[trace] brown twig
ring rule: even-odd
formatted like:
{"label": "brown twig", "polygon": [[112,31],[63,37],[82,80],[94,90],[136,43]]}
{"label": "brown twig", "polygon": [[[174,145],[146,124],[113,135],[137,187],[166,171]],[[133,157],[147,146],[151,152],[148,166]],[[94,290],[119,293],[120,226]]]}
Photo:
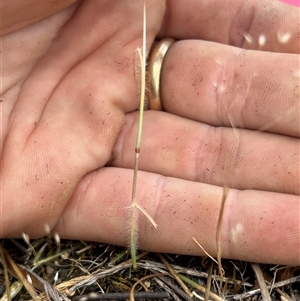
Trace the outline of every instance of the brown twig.
{"label": "brown twig", "polygon": [[[101,300],[126,300],[130,297],[128,292],[122,292],[120,293],[102,293],[104,294],[98,293],[92,293],[80,296],[73,297],[71,301],[80,301]],[[170,295],[166,292],[137,292],[133,295],[135,299],[154,299],[159,300],[166,299],[170,299]]]}
{"label": "brown twig", "polygon": [[167,275],[167,273],[156,273],[154,274],[148,275],[140,279],[136,282],[135,282],[130,291],[129,297],[130,301],[134,301],[136,297],[136,295],[134,291],[136,286],[143,281],[148,279],[151,278],[159,276]]}
{"label": "brown twig", "polygon": [[214,264],[214,262],[212,261],[209,268],[208,272],[208,276],[207,281],[206,288],[204,301],[208,301],[209,300],[210,292],[212,277],[212,272]]}
{"label": "brown twig", "polygon": [[258,282],[261,290],[261,293],[263,301],[272,301],[271,298],[270,294],[268,289],[260,267],[259,264],[253,263],[251,263],[252,268],[254,271]]}
{"label": "brown twig", "polygon": [[[300,276],[297,276],[286,280],[280,281],[271,285],[268,285],[267,288],[268,289],[283,287],[283,286],[298,282],[300,282]],[[249,291],[245,293],[232,296],[233,300],[242,300],[253,296],[257,294],[261,293],[261,289],[254,289],[256,290]]]}

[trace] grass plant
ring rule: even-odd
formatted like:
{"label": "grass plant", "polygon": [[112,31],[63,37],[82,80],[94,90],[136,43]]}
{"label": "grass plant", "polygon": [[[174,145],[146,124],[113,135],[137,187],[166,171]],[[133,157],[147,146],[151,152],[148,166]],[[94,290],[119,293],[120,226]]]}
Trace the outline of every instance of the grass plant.
{"label": "grass plant", "polygon": [[[1,254],[2,270],[0,277],[0,291],[1,301],[8,300],[7,295],[15,296],[13,300],[71,300],[78,301],[101,300],[129,300],[131,291],[134,286],[133,299],[146,301],[155,300],[203,300],[207,294],[207,300],[219,301],[224,300],[232,301],[241,300],[251,301],[259,300],[262,292],[261,288],[267,287],[271,300],[285,301],[300,300],[300,267],[290,267],[284,266],[256,264],[255,271],[250,263],[230,260],[222,260],[222,267],[225,272],[222,278],[222,286],[217,264],[208,257],[202,257],[168,254],[159,254],[137,251],[137,270],[132,269],[131,255],[126,248],[105,244],[82,241],[61,240],[59,247],[53,238],[45,237],[40,239],[30,240],[31,247],[22,239],[8,239],[2,240],[2,250],[6,250]],[[9,261],[13,263],[24,277],[18,277]],[[178,281],[177,277],[183,281],[188,290],[184,289]],[[256,280],[256,273],[260,274],[260,281]],[[6,255],[10,254],[10,260]],[[6,260],[6,265],[2,263]]]}

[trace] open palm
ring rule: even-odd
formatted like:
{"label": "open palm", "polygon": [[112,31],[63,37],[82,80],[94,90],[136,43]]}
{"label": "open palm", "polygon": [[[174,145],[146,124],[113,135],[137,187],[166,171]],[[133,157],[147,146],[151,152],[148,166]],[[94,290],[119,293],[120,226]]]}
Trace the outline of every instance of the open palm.
{"label": "open palm", "polygon": [[[4,78],[2,136],[3,141],[1,166],[2,184],[2,210],[1,237],[20,235],[23,231],[34,237],[44,235],[46,222],[52,228],[56,225],[78,184],[85,175],[104,166],[110,158],[113,146],[124,121],[125,113],[138,109],[138,83],[134,79],[134,64],[135,50],[142,45],[142,3],[128,3],[124,1],[94,1],[74,5],[46,19],[20,30],[7,35],[3,39],[5,59],[3,70]],[[148,37],[150,46],[159,29],[163,10],[158,7],[151,7],[148,25]],[[109,179],[105,180],[101,185],[109,185]],[[101,211],[101,202],[95,209]]]}

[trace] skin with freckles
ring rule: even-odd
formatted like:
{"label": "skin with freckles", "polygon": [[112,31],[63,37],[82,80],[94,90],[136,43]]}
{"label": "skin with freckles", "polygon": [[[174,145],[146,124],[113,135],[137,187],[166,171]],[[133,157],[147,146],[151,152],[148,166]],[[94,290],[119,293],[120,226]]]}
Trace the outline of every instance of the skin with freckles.
{"label": "skin with freckles", "polygon": [[[170,36],[179,40],[170,47],[162,68],[161,96],[166,112],[145,111],[138,179],[137,200],[158,224],[158,230],[154,229],[144,215],[139,216],[139,248],[155,251],[199,255],[204,255],[192,238],[193,236],[212,256],[216,256],[215,236],[224,183],[229,189],[224,211],[221,239],[223,257],[248,261],[296,265],[300,263],[299,136],[299,9],[279,1],[267,0],[234,1],[147,1],[147,52],[155,40]],[[20,237],[24,231],[34,238],[45,236],[45,223],[63,238],[90,240],[128,246],[131,192],[134,161],[134,151],[138,118],[139,87],[134,74],[135,50],[142,45],[142,1],[42,1],[25,1],[4,1],[3,8],[2,38],[3,63],[2,67],[0,176],[1,180],[1,214],[0,237]]]}

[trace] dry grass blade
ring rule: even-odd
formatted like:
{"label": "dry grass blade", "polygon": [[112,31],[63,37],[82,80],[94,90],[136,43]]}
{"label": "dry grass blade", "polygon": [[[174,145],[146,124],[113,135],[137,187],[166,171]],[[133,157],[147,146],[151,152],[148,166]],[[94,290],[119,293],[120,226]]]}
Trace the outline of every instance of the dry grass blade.
{"label": "dry grass blade", "polygon": [[169,293],[170,297],[173,298],[174,301],[181,301],[183,300],[179,298],[175,292],[176,292],[177,289],[178,291],[178,287],[173,285],[169,283],[165,283],[168,281],[164,278],[166,277],[161,277],[157,278],[152,279],[162,288],[168,293]]}
{"label": "dry grass blade", "polygon": [[272,301],[271,298],[270,294],[267,287],[263,274],[259,265],[260,264],[252,263],[251,264],[252,268],[254,271],[258,282],[261,290],[262,297],[264,301]]}
{"label": "dry grass blade", "polygon": [[[70,289],[69,292],[72,294],[78,289],[82,287],[90,285],[95,283],[98,279],[110,276],[132,266],[132,261],[128,260],[116,266],[99,271],[95,271],[95,272],[89,275],[78,277],[80,281],[76,281],[76,285],[75,283]],[[148,252],[145,252],[139,255],[135,258],[139,259],[148,254]],[[75,279],[76,278],[72,279],[75,280]]]}
{"label": "dry grass blade", "polygon": [[[268,284],[267,289],[277,288],[292,284],[293,283],[295,283],[300,282],[300,276],[296,276],[291,278],[290,279],[277,282],[272,285],[269,285]],[[242,294],[235,295],[231,298],[234,300],[245,300],[243,299],[249,298],[262,292],[260,288],[258,289],[252,290]]]}
{"label": "dry grass blade", "polygon": [[1,251],[1,253],[7,264],[7,267],[10,272],[22,283],[28,292],[34,300],[39,300],[38,297],[38,296],[34,288],[29,282],[23,274],[19,267],[18,266],[14,261],[6,250],[1,246],[0,245]]}
{"label": "dry grass blade", "polygon": [[[89,293],[91,294],[76,297],[72,298],[72,301],[82,301],[101,300],[105,300],[103,301],[112,300],[128,300],[129,296],[130,296],[129,293],[106,293],[102,294],[96,293]],[[143,299],[152,300],[152,299],[156,300],[169,299],[169,295],[167,293],[163,292],[138,292],[133,296],[137,299]]]}
{"label": "dry grass blade", "polygon": [[147,211],[138,204],[136,204],[136,206],[147,218],[155,229],[157,229],[158,225],[157,224],[154,220],[147,212]]}
{"label": "dry grass blade", "polygon": [[[130,291],[130,301],[135,301],[134,292],[136,286],[143,281],[154,277],[163,276],[168,274],[166,273],[157,273],[149,275],[148,275],[142,278],[135,282]],[[168,298],[168,293],[167,296]]]}
{"label": "dry grass blade", "polygon": [[214,262],[218,265],[218,261],[213,258],[201,245],[193,236],[192,238],[195,242],[201,249],[206,255],[207,256]]}
{"label": "dry grass blade", "polygon": [[7,300],[10,301],[11,301],[10,285],[8,273],[8,269],[6,259],[3,252],[3,248],[1,244],[0,249],[0,254],[2,261],[2,262],[4,269],[4,275],[5,279],[6,289]]}
{"label": "dry grass blade", "polygon": [[217,255],[218,267],[219,273],[221,278],[220,283],[220,290],[222,289],[222,285],[224,274],[223,272],[221,260],[222,256],[221,247],[221,236],[222,224],[224,212],[225,204],[228,192],[228,189],[224,181],[224,184],[222,198],[220,210],[218,218],[216,236]]}
{"label": "dry grass blade", "polygon": [[[184,276],[180,274],[178,274],[178,278],[179,277],[185,282],[189,284],[193,287],[198,290],[204,294],[206,293],[206,288],[193,281],[187,277]],[[214,293],[213,292],[209,292],[209,297],[210,297],[216,301],[223,301],[225,300]],[[197,294],[193,292],[192,295],[197,295]]]}
{"label": "dry grass blade", "polygon": [[210,290],[211,286],[212,277],[212,273],[214,262],[212,261],[209,268],[208,272],[207,285],[205,294],[204,301],[208,301],[209,299]]}
{"label": "dry grass blade", "polygon": [[279,289],[276,289],[276,291],[280,294],[281,300],[282,301],[295,301],[290,297],[286,294],[286,293]]}
{"label": "dry grass blade", "polygon": [[[54,242],[48,240],[48,247],[44,248],[45,239],[31,240],[32,245],[40,256],[39,261],[43,260],[43,266],[36,266],[36,256],[31,252],[31,248],[20,239],[22,246],[11,240],[4,240],[3,245],[5,249],[15,261],[25,278],[29,275],[36,290],[37,283],[44,291],[37,296],[43,300],[49,299],[54,300],[66,300],[70,298],[76,300],[91,300],[112,298],[116,300],[129,299],[129,293],[133,283],[147,275],[159,273],[167,273],[167,276],[159,276],[148,282],[146,288],[138,288],[134,295],[136,299],[151,300],[156,296],[158,300],[163,300],[164,296],[157,293],[169,293],[168,299],[176,301],[183,300],[191,300],[170,274],[165,264],[161,263],[156,254],[149,252],[142,253],[137,256],[137,271],[132,271],[132,263],[127,249],[111,245],[64,240],[61,243],[61,257],[53,257],[58,248]],[[262,290],[251,290],[254,285],[254,272],[248,263],[223,259],[222,264],[227,276],[223,278],[223,288],[222,295],[218,294],[220,277],[218,272],[214,272],[215,264],[213,269],[211,285],[211,292],[219,296],[219,300],[251,300],[259,297],[254,294],[260,294]],[[204,295],[207,290],[206,284],[209,280],[209,270],[212,261],[206,257],[202,259],[194,256],[175,255],[169,254],[167,258],[163,255],[175,272],[185,283],[193,293],[193,300],[204,299]],[[300,267],[292,268],[264,265],[260,267],[263,271],[265,279],[277,279],[277,281],[267,286],[277,300],[300,300],[298,285],[300,281]],[[23,288],[20,293],[16,296],[16,300],[30,300],[30,294]],[[4,272],[0,277],[0,290],[5,282]],[[9,273],[9,282],[13,283],[15,281],[13,276]],[[216,300],[212,294],[208,300]],[[50,256],[52,260],[44,260]],[[123,251],[126,255],[119,256]],[[116,265],[115,257],[119,258]],[[54,276],[59,272],[58,279]],[[276,289],[280,287],[280,292]],[[3,271],[4,267],[0,264]]]}
{"label": "dry grass blade", "polygon": [[44,292],[38,296],[38,297],[40,301],[40,298],[48,300],[60,301],[63,300],[69,300],[67,297],[62,294],[60,290],[53,286],[46,280],[45,280],[34,272],[26,267],[22,267],[20,266],[26,273],[31,280],[32,278],[34,284],[34,288],[38,286],[40,291]]}
{"label": "dry grass blade", "polygon": [[[174,270],[177,274],[182,273],[190,276],[204,278],[208,278],[208,273],[204,272],[199,272],[193,269],[185,268],[177,265],[169,264]],[[143,262],[139,263],[139,266],[146,268],[154,269],[157,271],[163,271],[164,267],[166,266],[161,263],[155,261],[155,265],[151,262],[147,260],[143,260]],[[222,280],[229,284],[234,284],[243,285],[246,287],[252,287],[252,285],[251,284],[244,281],[237,280],[233,281],[232,280],[231,278],[226,278],[226,277]],[[220,276],[214,275],[212,275],[213,280],[216,281],[220,281]]]}
{"label": "dry grass blade", "polygon": [[183,282],[178,275],[174,270],[170,264],[167,261],[161,254],[158,254],[158,255],[161,260],[165,265],[171,274],[182,288],[189,297],[191,298],[193,295],[192,293],[188,288]]}

